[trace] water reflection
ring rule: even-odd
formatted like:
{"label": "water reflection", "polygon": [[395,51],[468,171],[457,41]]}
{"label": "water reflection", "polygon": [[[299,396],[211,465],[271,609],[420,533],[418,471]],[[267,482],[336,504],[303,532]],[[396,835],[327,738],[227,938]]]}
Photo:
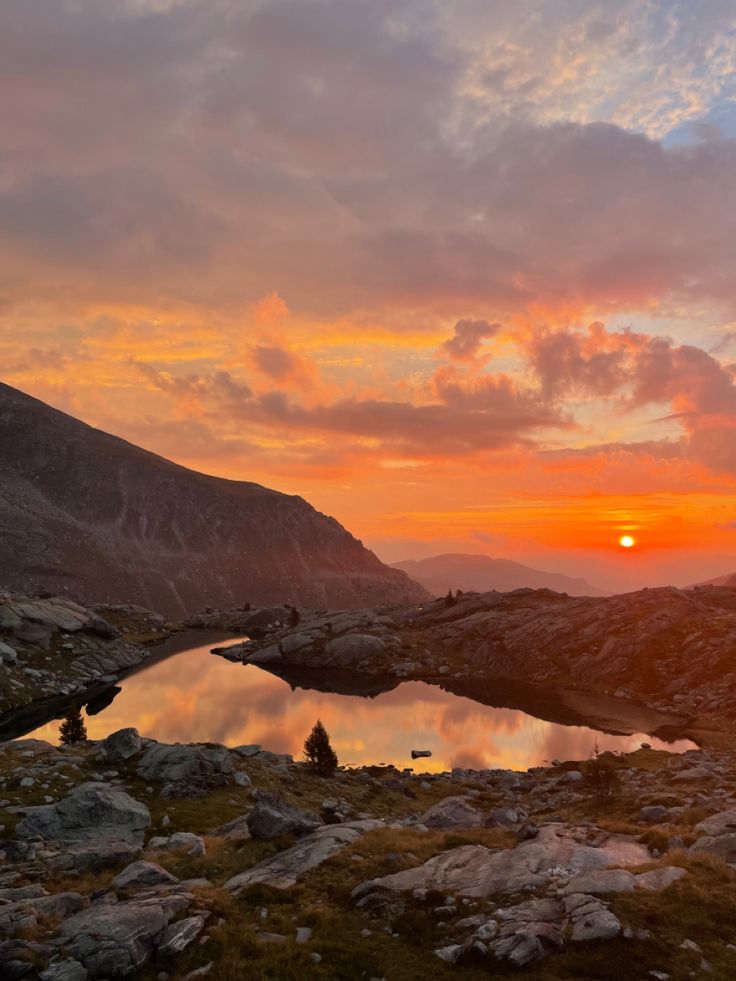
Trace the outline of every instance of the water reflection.
{"label": "water reflection", "polygon": [[[229,745],[259,743],[271,750],[301,755],[304,740],[318,716],[324,722],[342,764],[393,763],[399,766],[411,765],[410,753],[413,748],[432,749],[433,758],[420,761],[422,770],[443,770],[456,766],[525,768],[554,758],[579,759],[588,757],[597,740],[600,749],[634,750],[645,739],[657,747],[681,750],[693,747],[690,742],[664,743],[639,734],[617,737],[579,726],[566,726],[544,721],[516,709],[493,708],[422,682],[407,682],[371,698],[290,687],[284,679],[254,667],[233,664],[210,654],[210,643],[167,657],[163,651],[157,660],[119,682],[120,691],[107,706],[102,699],[92,707],[96,713],[85,718],[89,738],[101,738],[123,726],[135,726],[144,735],[166,742],[219,742]],[[40,727],[32,735],[57,742],[58,721]]]}

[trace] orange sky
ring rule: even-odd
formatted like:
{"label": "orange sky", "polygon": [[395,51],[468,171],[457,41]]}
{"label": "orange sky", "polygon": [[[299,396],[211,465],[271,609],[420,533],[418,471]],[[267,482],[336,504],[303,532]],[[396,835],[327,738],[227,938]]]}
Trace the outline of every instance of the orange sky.
{"label": "orange sky", "polygon": [[[482,552],[580,576],[611,590],[669,581],[680,584],[736,570],[736,249],[735,42],[727,0],[699,0],[687,5],[591,2],[574,11],[562,1],[345,3],[337,0],[272,0],[235,10],[225,0],[76,2],[9,0],[0,17],[0,361],[3,380],[83,419],[196,469],[300,493],[391,561],[451,550]],[[616,545],[625,531],[638,540],[627,553]]]}

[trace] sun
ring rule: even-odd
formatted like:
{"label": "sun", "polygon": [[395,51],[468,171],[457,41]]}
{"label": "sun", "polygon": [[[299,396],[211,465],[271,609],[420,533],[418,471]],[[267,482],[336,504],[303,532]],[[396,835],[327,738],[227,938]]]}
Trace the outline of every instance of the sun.
{"label": "sun", "polygon": [[619,540],[619,545],[623,548],[628,549],[632,548],[636,544],[636,540],[632,536],[628,535],[622,535]]}

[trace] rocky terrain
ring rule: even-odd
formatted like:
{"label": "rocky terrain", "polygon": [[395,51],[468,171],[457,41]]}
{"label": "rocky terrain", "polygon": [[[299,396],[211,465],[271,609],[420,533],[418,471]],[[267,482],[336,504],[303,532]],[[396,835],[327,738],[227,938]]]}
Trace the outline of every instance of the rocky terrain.
{"label": "rocky terrain", "polygon": [[529,770],[463,770],[434,774],[378,766],[338,771],[331,778],[316,777],[307,765],[255,746],[169,745],[142,738],[127,728],[102,741],[61,748],[33,739],[2,744],[0,754],[0,976],[58,981],[128,977],[148,979],[374,979],[480,978],[510,974],[517,978],[638,979],[731,978],[736,971],[736,762],[726,751],[696,751],[677,756],[644,747],[634,753]]}
{"label": "rocky terrain", "polygon": [[[704,587],[688,591],[667,587],[608,597],[573,597],[544,590],[519,590],[509,593],[461,594],[451,606],[441,599],[415,607],[378,611],[304,614],[296,625],[266,624],[249,642],[218,652],[233,660],[257,663],[280,673],[295,667],[319,672],[344,670],[401,679],[421,679],[438,682],[458,692],[468,685],[480,700],[503,684],[528,683],[548,691],[556,689],[610,696],[600,710],[615,713],[615,700],[632,700],[668,716],[660,724],[688,724],[691,731],[711,725],[707,720],[736,718],[736,591],[723,587]],[[238,623],[237,613],[205,617],[207,625]]]}
{"label": "rocky terrain", "polygon": [[421,601],[426,592],[401,572],[385,566],[333,518],[321,514],[301,498],[279,493],[256,484],[220,479],[192,471],[86,425],[4,384],[0,388],[0,585],[19,592],[65,594],[84,604],[135,602],[175,619],[207,607],[281,602],[335,608]]}
{"label": "rocky terrain", "polygon": [[493,590],[505,592],[521,588],[545,588],[575,596],[601,596],[604,592],[583,579],[562,574],[538,570],[511,560],[476,554],[448,553],[419,560],[409,560],[392,564],[392,567],[404,571],[414,580],[420,583],[434,596],[444,596],[450,590],[486,592]]}
{"label": "rocky terrain", "polygon": [[143,662],[151,653],[151,644],[168,636],[170,631],[162,616],[133,605],[108,605],[86,608],[64,597],[40,598],[0,592],[0,738],[28,731],[38,725],[63,714],[70,703],[87,703],[90,711],[96,699],[102,699],[121,674]]}

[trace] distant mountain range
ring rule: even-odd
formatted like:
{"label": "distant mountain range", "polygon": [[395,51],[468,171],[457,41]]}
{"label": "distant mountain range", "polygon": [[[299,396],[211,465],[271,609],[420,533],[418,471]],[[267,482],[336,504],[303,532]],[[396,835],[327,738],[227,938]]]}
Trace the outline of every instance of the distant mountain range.
{"label": "distant mountain range", "polygon": [[338,608],[421,602],[427,593],[404,573],[383,564],[333,518],[321,514],[300,497],[283,494],[254,483],[222,479],[195,472],[89,426],[9,386],[0,384],[0,586],[30,593],[64,594],[88,602],[135,602],[173,617],[215,607],[287,603],[304,606]]}
{"label": "distant mountain range", "polygon": [[560,574],[541,571],[510,560],[475,554],[450,553],[419,560],[409,560],[393,564],[394,568],[405,572],[435,596],[445,595],[449,589],[455,590],[484,592],[492,590],[503,592],[525,587],[534,588],[546,588],[573,596],[601,596],[605,593],[581,578],[575,578]]}
{"label": "distant mountain range", "polygon": [[693,584],[685,588],[691,589],[703,586],[723,586],[732,588],[736,588],[736,573],[732,573],[723,576],[717,577]]}

